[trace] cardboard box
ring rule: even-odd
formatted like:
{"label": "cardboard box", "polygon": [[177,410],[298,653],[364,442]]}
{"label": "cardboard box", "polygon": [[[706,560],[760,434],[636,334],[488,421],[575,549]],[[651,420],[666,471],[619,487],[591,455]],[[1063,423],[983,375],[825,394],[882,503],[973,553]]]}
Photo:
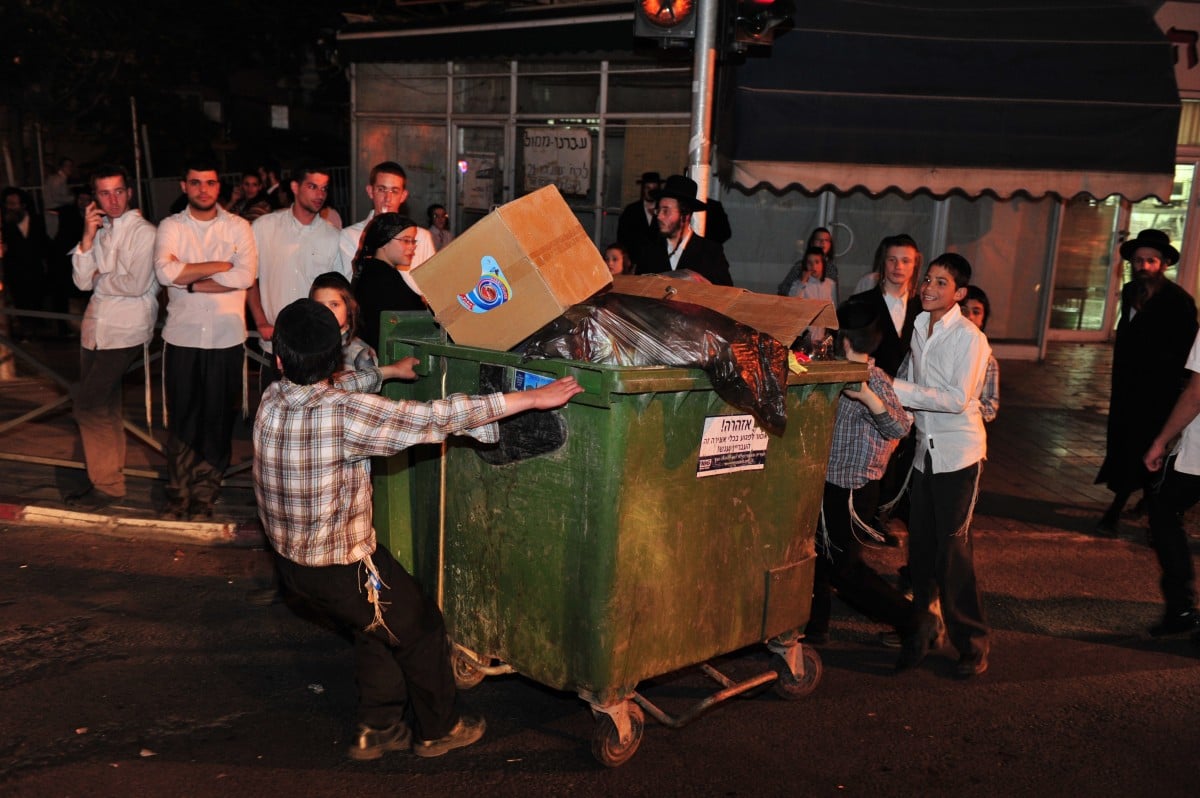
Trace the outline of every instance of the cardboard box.
{"label": "cardboard box", "polygon": [[831,302],[756,293],[740,288],[715,285],[661,275],[618,275],[613,280],[613,291],[638,296],[688,302],[715,310],[758,331],[766,333],[788,346],[810,326],[838,328],[836,310]]}
{"label": "cardboard box", "polygon": [[611,284],[611,276],[603,258],[558,191],[552,184],[498,208],[458,237],[410,274],[427,300],[434,315],[456,344],[502,351],[510,349],[575,304],[585,300]]}

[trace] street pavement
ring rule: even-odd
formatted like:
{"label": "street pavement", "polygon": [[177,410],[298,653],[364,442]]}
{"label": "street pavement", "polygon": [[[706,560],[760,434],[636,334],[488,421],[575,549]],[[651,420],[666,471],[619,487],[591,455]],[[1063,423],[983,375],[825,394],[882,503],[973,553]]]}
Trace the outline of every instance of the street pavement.
{"label": "street pavement", "polygon": [[[0,460],[0,498],[10,521],[0,525],[0,796],[339,795],[364,792],[418,795],[981,795],[1195,795],[1200,743],[1200,650],[1184,637],[1153,641],[1145,632],[1161,612],[1154,555],[1145,545],[1145,519],[1127,516],[1116,539],[1092,534],[1108,492],[1091,483],[1102,456],[1111,351],[1102,345],[1057,344],[1043,364],[1003,361],[1000,416],[989,429],[990,451],[973,531],[977,564],[994,637],[990,671],[969,683],[954,680],[952,651],[937,652],[916,673],[892,674],[896,651],[878,644],[879,628],[836,602],[821,682],[810,697],[787,702],[767,692],[726,703],[678,731],[648,720],[640,750],[620,769],[603,769],[589,754],[594,721],[583,702],[515,675],[489,678],[463,698],[490,720],[482,743],[433,761],[395,753],[373,763],[351,763],[344,757],[355,704],[348,645],[283,604],[254,606],[246,595],[269,580],[270,562],[251,532],[253,501],[243,486],[230,491],[215,535],[153,523],[160,483],[135,476],[128,503],[77,525],[63,513],[61,489],[80,478],[71,468]],[[646,682],[639,689],[670,712],[680,713],[712,688],[691,669]],[[0,448],[30,441],[52,461],[72,446],[69,417],[44,419],[0,438]],[[719,666],[742,678],[769,665],[765,651],[755,647],[719,658]],[[37,403],[33,379],[17,392],[0,385],[0,422]],[[869,554],[883,573],[891,575],[904,559],[901,549],[879,547]],[[31,507],[51,515],[26,517]]]}

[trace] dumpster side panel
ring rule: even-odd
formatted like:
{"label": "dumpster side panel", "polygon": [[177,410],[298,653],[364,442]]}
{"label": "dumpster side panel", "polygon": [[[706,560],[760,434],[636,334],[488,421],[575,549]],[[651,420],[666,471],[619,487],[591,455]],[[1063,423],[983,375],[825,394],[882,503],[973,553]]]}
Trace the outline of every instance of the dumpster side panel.
{"label": "dumpster side panel", "polygon": [[769,438],[764,468],[697,478],[699,451],[706,418],[743,414],[724,404],[699,372],[595,366],[554,361],[524,365],[516,355],[438,344],[423,331],[403,330],[418,341],[388,341],[385,361],[425,349],[417,383],[394,383],[385,390],[392,397],[423,400],[456,392],[479,393],[484,368],[529,368],[551,374],[575,373],[589,390],[560,411],[566,440],[558,450],[498,466],[483,461],[476,442],[456,437],[444,447],[415,447],[376,471],[377,531],[434,596],[441,590],[448,630],[455,640],[483,656],[500,658],[524,675],[557,689],[587,691],[604,703],[625,697],[641,681],[804,626],[811,602],[814,538],[832,432],[834,404],[844,383],[864,379],[866,370],[830,362],[791,379],[788,391],[788,427],[783,436]]}
{"label": "dumpster side panel", "polygon": [[[805,386],[790,391],[792,422],[783,438],[770,440],[765,469],[698,478],[696,473],[701,433],[707,416],[740,414],[707,390],[657,395],[647,404],[632,397],[615,397],[609,409],[570,405],[564,411],[570,433],[565,451],[508,466],[490,467],[464,448],[451,451],[452,483],[464,487],[447,498],[447,514],[456,521],[447,540],[446,609],[453,636],[471,649],[504,659],[520,672],[555,688],[587,690],[604,699],[622,697],[643,679],[728,652],[807,622],[811,592],[814,524],[819,507],[830,440],[830,400],[826,391]],[[770,573],[790,564],[798,567],[786,590],[771,594]]]}

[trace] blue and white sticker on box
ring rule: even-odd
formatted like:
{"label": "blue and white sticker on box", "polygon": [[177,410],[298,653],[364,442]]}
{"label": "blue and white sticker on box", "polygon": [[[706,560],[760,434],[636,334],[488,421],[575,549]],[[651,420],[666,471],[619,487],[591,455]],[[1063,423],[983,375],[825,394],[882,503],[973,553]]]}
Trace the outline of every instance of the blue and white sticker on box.
{"label": "blue and white sticker on box", "polygon": [[765,469],[768,441],[769,437],[750,414],[707,417],[704,424],[697,466],[697,478],[742,471]]}

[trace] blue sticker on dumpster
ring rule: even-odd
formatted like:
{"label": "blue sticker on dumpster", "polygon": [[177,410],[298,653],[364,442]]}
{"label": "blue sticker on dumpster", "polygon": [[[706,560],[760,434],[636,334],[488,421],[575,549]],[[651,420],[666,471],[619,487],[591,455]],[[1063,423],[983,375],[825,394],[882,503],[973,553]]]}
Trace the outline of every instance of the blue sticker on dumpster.
{"label": "blue sticker on dumpster", "polygon": [[764,470],[769,436],[756,422],[752,414],[709,417],[705,419],[698,459],[697,478],[740,471]]}
{"label": "blue sticker on dumpster", "polygon": [[522,391],[531,390],[545,386],[553,382],[555,378],[549,376],[515,369],[514,384],[515,391]]}
{"label": "blue sticker on dumpster", "polygon": [[501,268],[494,257],[488,255],[481,258],[481,275],[475,286],[469,293],[456,295],[461,306],[474,313],[485,313],[507,302],[512,297],[512,289]]}

